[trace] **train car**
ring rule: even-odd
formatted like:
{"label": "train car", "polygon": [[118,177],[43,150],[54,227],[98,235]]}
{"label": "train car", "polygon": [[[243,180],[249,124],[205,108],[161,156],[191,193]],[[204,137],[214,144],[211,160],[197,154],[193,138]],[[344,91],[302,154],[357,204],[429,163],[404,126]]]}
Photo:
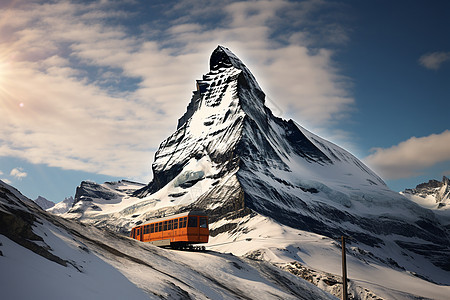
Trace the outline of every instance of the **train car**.
{"label": "train car", "polygon": [[208,217],[203,211],[191,211],[153,220],[149,223],[137,226],[132,229],[130,235],[131,238],[144,242],[148,242],[161,247],[169,247],[176,249],[189,248],[193,248],[193,244],[207,243],[209,238]]}

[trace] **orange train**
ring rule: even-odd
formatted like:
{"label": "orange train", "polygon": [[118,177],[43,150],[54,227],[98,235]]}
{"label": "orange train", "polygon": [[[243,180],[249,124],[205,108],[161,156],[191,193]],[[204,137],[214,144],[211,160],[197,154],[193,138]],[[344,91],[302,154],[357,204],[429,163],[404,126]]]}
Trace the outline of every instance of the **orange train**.
{"label": "orange train", "polygon": [[207,215],[203,212],[199,211],[191,211],[154,220],[150,223],[145,224],[132,228],[130,235],[131,238],[141,241],[151,243],[157,246],[165,247],[169,246],[175,249],[188,248],[192,248],[192,244],[207,243],[209,238],[208,219]]}

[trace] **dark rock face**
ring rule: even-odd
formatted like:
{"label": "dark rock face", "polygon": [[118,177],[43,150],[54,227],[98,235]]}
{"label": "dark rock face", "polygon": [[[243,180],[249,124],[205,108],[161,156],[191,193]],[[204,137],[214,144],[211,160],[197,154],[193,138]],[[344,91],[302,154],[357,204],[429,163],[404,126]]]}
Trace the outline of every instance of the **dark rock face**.
{"label": "dark rock face", "polygon": [[408,193],[421,194],[429,194],[434,192],[434,188],[435,189],[441,188],[444,185],[449,185],[449,179],[445,176],[444,175],[442,181],[437,181],[439,180],[432,179],[425,183],[418,184],[415,189],[407,189],[404,191]]}
{"label": "dark rock face", "polygon": [[[18,195],[12,192],[10,188],[5,187],[1,181],[0,184],[0,233],[16,243],[51,261],[55,262],[66,267],[68,262],[55,255],[50,252],[50,247],[41,245],[43,243],[45,244],[42,238],[33,232],[33,227],[35,222],[42,222],[37,219],[36,215],[43,211],[37,206],[33,206],[31,201],[25,202],[18,198]],[[1,201],[4,201],[11,205],[3,205]],[[40,244],[34,243],[39,242]]]}
{"label": "dark rock face", "polygon": [[107,200],[111,200],[116,198],[117,194],[108,189],[107,189],[100,185],[96,183],[85,181],[84,181],[76,188],[75,201],[77,201],[83,198],[101,198]]}
{"label": "dark rock face", "polygon": [[287,121],[289,122],[283,124],[285,128],[284,129],[286,133],[285,137],[290,144],[295,153],[301,157],[305,158],[307,161],[320,163],[321,164],[332,164],[332,160],[329,158],[321,151],[310,141],[306,137],[299,129],[292,120]]}
{"label": "dark rock face", "polygon": [[49,253],[50,248],[38,245],[34,242],[43,242],[42,238],[34,233],[32,227],[33,223],[37,221],[35,217],[31,214],[20,210],[12,210],[11,213],[5,213],[0,210],[0,234],[4,235],[13,241],[22,246],[45,258],[55,262],[63,266],[67,266],[67,262],[59,257],[54,255],[50,251]]}
{"label": "dark rock face", "polygon": [[447,258],[450,257],[450,250],[447,245],[431,244],[426,244],[410,242],[400,241],[399,240],[395,242],[401,247],[415,253],[425,257],[431,261],[435,265],[443,269],[443,270],[450,271],[450,260]]}
{"label": "dark rock face", "polygon": [[442,186],[442,182],[432,179],[434,180],[430,180],[426,183],[418,184],[416,187],[416,189],[424,189],[433,188],[437,188]]}
{"label": "dark rock face", "polygon": [[217,70],[221,68],[228,68],[232,66],[233,66],[230,56],[226,53],[224,48],[220,47],[217,47],[215,51],[213,53],[210,58],[210,69],[213,70]]}

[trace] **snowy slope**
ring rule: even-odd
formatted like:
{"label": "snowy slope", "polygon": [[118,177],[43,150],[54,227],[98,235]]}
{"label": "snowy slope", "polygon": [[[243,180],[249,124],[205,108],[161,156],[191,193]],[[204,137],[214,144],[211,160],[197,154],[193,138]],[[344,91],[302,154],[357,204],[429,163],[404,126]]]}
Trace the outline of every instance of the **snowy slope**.
{"label": "snowy slope", "polygon": [[2,298],[7,299],[209,299],[271,299],[275,298],[288,299],[335,299],[334,297],[301,279],[267,263],[214,252],[204,253],[181,252],[162,249],[120,236],[113,233],[59,218],[51,215],[40,209],[16,190],[0,181],[0,288]]}
{"label": "snowy slope", "polygon": [[[314,283],[323,289],[341,298],[341,246],[339,242],[327,237],[281,225],[272,219],[259,215],[252,217],[248,216],[235,220],[240,223],[234,230],[222,233],[210,239],[207,248],[218,251],[270,262],[280,267],[290,270],[295,274],[303,273],[302,277]],[[397,247],[392,243],[392,249],[380,248],[369,248],[350,239],[347,242],[347,257],[349,285],[349,293],[356,299],[416,299],[420,297],[435,299],[447,299],[450,292],[450,283],[448,272],[441,270],[429,262],[425,264],[420,257],[400,254]],[[425,267],[440,284],[435,283],[425,280],[418,275]],[[300,266],[310,271],[300,272]],[[213,226],[221,226],[220,223]]]}
{"label": "snowy slope", "polygon": [[53,206],[53,207],[46,209],[47,212],[54,214],[63,214],[67,212],[71,209],[74,202],[74,198],[71,196],[69,197],[67,197],[62,201]]}
{"label": "snowy slope", "polygon": [[[124,192],[107,184],[83,183],[77,191],[73,208],[64,216],[125,233],[133,226],[165,214],[200,208],[207,212],[212,222],[211,241],[233,241],[233,233],[244,234],[249,229],[243,220],[270,218],[273,224],[269,229],[280,234],[281,229],[313,233],[322,238],[338,240],[341,235],[352,236],[352,245],[364,253],[373,253],[370,264],[365,265],[366,257],[358,256],[355,265],[370,268],[379,267],[388,273],[405,275],[410,280],[410,274],[434,284],[448,284],[450,246],[449,233],[442,216],[418,205],[399,194],[390,190],[378,176],[353,155],[340,147],[313,134],[292,120],[287,121],[277,117],[264,105],[265,95],[248,68],[227,48],[219,46],[210,57],[210,71],[197,81],[198,89],[194,91],[186,112],[178,121],[178,130],[161,143],[152,166],[154,178],[148,185]],[[308,254],[314,259],[308,260],[302,255],[293,256],[311,267],[337,274],[335,269],[313,263],[323,259],[323,253],[335,253],[333,244],[322,244],[328,252],[313,248]],[[386,293],[384,287],[386,274],[373,277],[367,276],[367,270],[359,272],[363,281],[381,293]],[[408,292],[411,281],[405,283],[395,282],[398,286],[392,288],[400,294]],[[255,250],[253,237],[252,242],[242,244],[238,255]],[[278,247],[276,239],[270,241],[271,247]],[[290,248],[291,244],[282,244],[281,249]],[[291,246],[303,243],[301,238]]]}

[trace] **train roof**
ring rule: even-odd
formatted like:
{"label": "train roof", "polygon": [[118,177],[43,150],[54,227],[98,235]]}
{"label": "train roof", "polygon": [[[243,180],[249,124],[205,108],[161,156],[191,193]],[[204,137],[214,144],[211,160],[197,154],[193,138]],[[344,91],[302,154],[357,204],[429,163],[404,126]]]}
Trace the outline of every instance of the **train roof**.
{"label": "train roof", "polygon": [[185,212],[177,214],[170,215],[163,217],[159,218],[155,218],[147,221],[147,223],[135,226],[136,227],[138,227],[150,224],[151,223],[163,221],[181,217],[190,216],[207,216],[207,215],[204,211],[198,210],[193,210],[191,211]]}

